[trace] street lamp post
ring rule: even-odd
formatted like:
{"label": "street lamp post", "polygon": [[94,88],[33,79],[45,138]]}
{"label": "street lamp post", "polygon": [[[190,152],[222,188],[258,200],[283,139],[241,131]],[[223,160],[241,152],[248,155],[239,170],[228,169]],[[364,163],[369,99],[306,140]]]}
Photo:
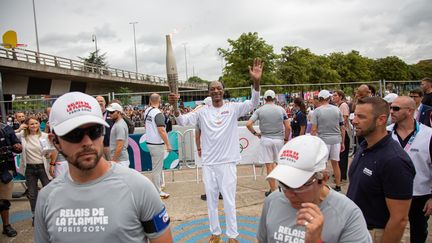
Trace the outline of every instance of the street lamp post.
{"label": "street lamp post", "polygon": [[136,22],[131,22],[128,24],[132,24],[133,28],[134,39],[134,43],[135,57],[135,61],[136,73],[138,73],[137,58],[136,43],[135,25],[135,24],[139,23],[135,21]]}
{"label": "street lamp post", "polygon": [[186,76],[186,81],[188,81],[188,74],[187,59],[187,54],[186,47],[187,43],[183,43],[184,47],[185,62]]}
{"label": "street lamp post", "polygon": [[40,50],[39,48],[38,33],[37,26],[36,15],[35,4],[34,0],[32,0],[33,6],[34,21],[35,27],[36,42],[37,48],[37,54],[36,61],[39,62],[38,58]]}

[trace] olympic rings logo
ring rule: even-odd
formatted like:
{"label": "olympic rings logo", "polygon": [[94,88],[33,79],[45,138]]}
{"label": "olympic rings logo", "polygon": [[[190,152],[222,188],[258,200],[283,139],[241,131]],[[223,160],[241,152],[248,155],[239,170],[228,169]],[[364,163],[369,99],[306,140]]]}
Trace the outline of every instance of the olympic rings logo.
{"label": "olympic rings logo", "polygon": [[239,139],[240,147],[240,153],[244,152],[242,151],[245,150],[249,145],[249,141],[245,138],[241,138]]}

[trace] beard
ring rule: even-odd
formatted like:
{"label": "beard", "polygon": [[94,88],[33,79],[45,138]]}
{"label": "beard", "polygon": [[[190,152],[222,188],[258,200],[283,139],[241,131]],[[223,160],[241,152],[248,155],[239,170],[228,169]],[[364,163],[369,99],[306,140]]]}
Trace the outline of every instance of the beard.
{"label": "beard", "polygon": [[361,129],[358,133],[356,130],[356,136],[364,137],[369,135],[370,134],[375,131],[376,127],[376,125],[375,121],[373,121],[370,126],[365,129]]}
{"label": "beard", "polygon": [[[61,152],[60,152],[71,165],[82,171],[88,171],[93,169],[96,167],[100,160],[103,155],[103,150],[98,151],[89,147],[84,147],[82,150],[76,153],[71,156],[68,156]],[[85,154],[86,158],[83,158],[82,154]]]}

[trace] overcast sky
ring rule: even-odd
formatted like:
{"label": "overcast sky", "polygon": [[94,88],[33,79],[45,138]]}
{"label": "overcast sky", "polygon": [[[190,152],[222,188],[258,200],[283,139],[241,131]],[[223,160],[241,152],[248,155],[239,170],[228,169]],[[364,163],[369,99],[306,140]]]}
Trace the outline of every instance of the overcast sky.
{"label": "overcast sky", "polygon": [[[35,0],[40,52],[76,59],[80,56],[86,56],[95,49],[91,34],[96,34],[98,47],[101,51],[107,53],[107,61],[111,67],[135,71],[135,65],[132,22],[137,20],[136,29],[138,72],[166,77],[165,66],[165,35],[172,33],[174,48],[180,79],[185,80],[185,44],[189,76],[196,75],[208,80],[215,80],[221,75],[222,61],[217,52],[217,47],[228,48],[227,39],[237,39],[243,32],[256,32],[269,44],[273,46],[276,53],[280,53],[281,46],[294,45],[309,49],[316,54],[327,54],[333,52],[348,52],[353,49],[368,57],[377,58],[393,55],[398,56],[409,64],[416,63],[421,59],[432,59],[432,0],[426,0],[266,0],[160,0],[156,1],[140,0],[123,0],[119,1],[105,0]],[[36,42],[32,4],[32,0],[0,0],[0,30],[1,34],[8,30],[15,30],[18,35],[18,43],[27,44],[27,49],[36,50]]]}

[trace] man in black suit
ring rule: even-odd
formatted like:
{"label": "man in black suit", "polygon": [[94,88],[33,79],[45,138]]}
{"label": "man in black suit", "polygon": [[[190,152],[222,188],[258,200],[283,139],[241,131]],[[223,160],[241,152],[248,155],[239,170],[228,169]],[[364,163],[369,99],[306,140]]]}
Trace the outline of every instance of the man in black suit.
{"label": "man in black suit", "polygon": [[418,88],[417,89],[411,90],[409,96],[414,99],[417,109],[415,110],[414,117],[417,121],[427,126],[431,127],[432,119],[432,107],[421,103],[424,95],[422,89]]}

